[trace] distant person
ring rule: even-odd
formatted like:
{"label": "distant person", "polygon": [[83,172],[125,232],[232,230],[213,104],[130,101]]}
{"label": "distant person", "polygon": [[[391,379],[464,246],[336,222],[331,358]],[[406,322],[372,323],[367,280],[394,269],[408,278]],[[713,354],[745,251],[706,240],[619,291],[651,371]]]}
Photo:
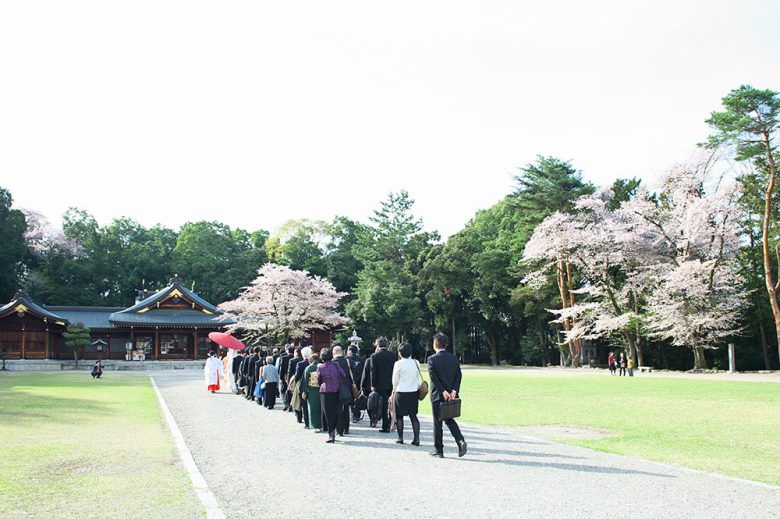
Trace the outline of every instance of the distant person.
{"label": "distant person", "polygon": [[220,380],[223,374],[223,365],[221,360],[217,357],[213,351],[209,351],[207,360],[204,367],[204,374],[207,385],[207,390],[213,394],[220,389]]}
{"label": "distant person", "polygon": [[[302,347],[295,347],[292,351],[292,356],[290,359],[286,375],[286,383],[287,391],[285,397],[285,409],[289,412],[295,411],[297,413],[301,413],[295,409],[292,402],[295,391],[296,393],[295,378],[296,370],[298,363],[302,361],[301,353]],[[302,421],[301,417],[296,414],[299,423]]]}
{"label": "distant person", "polygon": [[231,388],[235,387],[235,393],[240,394],[241,381],[241,377],[240,368],[245,356],[243,351],[239,351],[232,361],[231,372],[234,378],[234,382],[231,386]]}
{"label": "distant person", "polygon": [[610,372],[611,375],[615,375],[616,363],[615,356],[614,352],[610,351],[608,358],[608,368]]}
{"label": "distant person", "polygon": [[[358,355],[358,348],[354,345],[350,345],[348,348],[348,353],[347,358],[355,384],[360,388],[362,383],[362,379],[364,367],[364,362]],[[352,422],[357,423],[362,417],[362,412],[358,409],[356,400],[354,400],[350,406],[352,415]]]}
{"label": "distant person", "polygon": [[[303,372],[303,377],[301,381],[301,395],[308,410],[308,424],[307,428],[313,429],[317,432],[322,432],[320,388],[320,384],[317,377],[317,367],[320,362],[318,353],[311,353],[308,358],[308,365]],[[311,351],[311,348],[307,348]]]}
{"label": "distant person", "polygon": [[259,346],[255,346],[252,351],[252,355],[249,356],[247,367],[247,394],[246,398],[249,400],[255,400],[255,392],[257,381],[258,368],[257,364],[260,359],[260,350]]}
{"label": "distant person", "polygon": [[388,400],[392,391],[392,380],[393,366],[397,357],[387,349],[388,345],[388,340],[384,337],[378,337],[375,342],[375,346],[379,349],[371,356],[371,389],[381,397],[381,433],[390,433],[390,418],[389,413]]}
{"label": "distant person", "polygon": [[102,362],[99,358],[95,363],[92,368],[91,375],[94,379],[99,379],[102,375],[104,366],[103,366]]}
{"label": "distant person", "polygon": [[[434,426],[434,451],[429,454],[443,459],[443,426],[440,418],[440,407],[442,402],[458,398],[462,376],[460,366],[456,356],[446,351],[448,339],[444,333],[437,333],[433,339],[433,348],[436,353],[428,358],[428,368],[431,384],[430,397],[431,401]],[[459,448],[459,458],[467,453],[467,444],[457,424],[453,418],[445,421]]]}
{"label": "distant person", "polygon": [[419,446],[420,430],[420,423],[417,416],[418,412],[418,390],[420,386],[421,372],[418,362],[412,358],[412,345],[405,341],[398,349],[400,359],[394,365],[392,379],[397,431],[398,437],[395,443],[404,444],[404,431],[403,420],[404,416],[408,416],[413,430],[413,438],[412,445]]}
{"label": "distant person", "polygon": [[266,364],[263,368],[261,376],[261,384],[265,384],[264,391],[264,396],[263,405],[270,410],[274,409],[278,392],[279,375],[272,356],[266,357]]}
{"label": "distant person", "polygon": [[619,364],[619,376],[625,376],[626,374],[626,357],[623,351],[620,353]]}
{"label": "distant person", "polygon": [[284,405],[283,410],[286,411],[290,405],[285,399],[287,391],[287,375],[289,367],[289,363],[292,357],[292,347],[289,345],[284,345],[283,352],[279,357],[277,361],[277,366],[279,374],[279,396],[284,399],[283,403]]}
{"label": "distant person", "polygon": [[306,429],[310,428],[310,420],[308,406],[307,402],[305,400],[305,394],[307,390],[307,380],[304,379],[305,370],[309,365],[309,359],[312,355],[312,351],[311,347],[305,347],[300,350],[301,356],[301,361],[297,363],[295,371],[295,377],[298,387],[297,391],[300,399],[301,399],[300,410],[296,410],[296,416],[299,423],[303,423]]}
{"label": "distant person", "polygon": [[629,377],[633,377],[634,362],[633,357],[629,357],[627,363]]}

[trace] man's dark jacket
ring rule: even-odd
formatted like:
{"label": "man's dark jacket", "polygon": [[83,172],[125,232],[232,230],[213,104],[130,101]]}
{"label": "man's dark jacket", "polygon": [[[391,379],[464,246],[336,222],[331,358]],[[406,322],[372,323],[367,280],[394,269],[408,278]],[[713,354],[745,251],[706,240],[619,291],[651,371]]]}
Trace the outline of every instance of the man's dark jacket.
{"label": "man's dark jacket", "polygon": [[394,364],[397,356],[385,348],[381,348],[371,355],[371,385],[379,391],[388,391],[392,390],[392,375]]}
{"label": "man's dark jacket", "polygon": [[459,361],[455,355],[446,351],[440,351],[428,358],[428,370],[431,382],[431,386],[430,396],[431,402],[439,402],[443,400],[442,396],[442,392],[449,392],[455,390],[459,395],[462,376]]}

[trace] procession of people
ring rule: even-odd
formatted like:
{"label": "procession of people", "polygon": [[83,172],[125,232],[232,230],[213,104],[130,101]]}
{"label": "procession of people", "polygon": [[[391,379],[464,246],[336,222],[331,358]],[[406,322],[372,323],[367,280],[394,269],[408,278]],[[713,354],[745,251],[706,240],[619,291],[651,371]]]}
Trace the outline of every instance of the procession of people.
{"label": "procession of people", "polygon": [[220,389],[220,378],[233,393],[270,410],[276,409],[279,398],[281,411],[290,413],[297,423],[310,430],[327,435],[326,442],[333,443],[340,437],[350,434],[350,424],[359,422],[368,413],[370,428],[378,427],[378,433],[388,434],[395,430],[398,444],[405,444],[404,418],[408,418],[412,431],[411,445],[420,446],[420,422],[418,418],[418,403],[430,393],[431,410],[434,418],[434,449],[430,455],[443,458],[443,424],[447,425],[456,443],[459,457],[467,453],[467,444],[453,416],[442,416],[443,403],[458,404],[462,374],[458,358],[447,351],[448,337],[440,332],[432,338],[434,353],[426,359],[431,388],[424,379],[420,364],[413,356],[413,346],[407,342],[399,344],[396,354],[389,350],[389,340],[379,336],[374,343],[374,351],[365,359],[361,358],[356,345],[350,345],[346,352],[338,342],[317,352],[310,346],[295,346],[291,344],[269,351],[258,346],[243,350],[229,349],[221,360],[211,351],[204,370],[208,390],[213,393]]}

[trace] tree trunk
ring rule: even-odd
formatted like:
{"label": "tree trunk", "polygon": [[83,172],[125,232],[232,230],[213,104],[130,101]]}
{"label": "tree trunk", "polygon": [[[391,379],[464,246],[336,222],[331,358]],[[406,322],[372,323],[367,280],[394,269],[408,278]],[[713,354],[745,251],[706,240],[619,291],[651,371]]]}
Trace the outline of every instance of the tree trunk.
{"label": "tree trunk", "polygon": [[541,347],[542,361],[542,366],[545,367],[549,364],[549,358],[546,338],[546,334],[544,333],[544,329],[540,324],[539,333],[540,343]]}
{"label": "tree trunk", "polygon": [[776,174],[776,167],[770,144],[768,133],[765,131],[763,136],[770,172],[769,182],[766,190],[765,197],[764,216],[762,230],[762,251],[765,274],[765,283],[775,323],[778,354],[780,357],[780,306],[777,299],[777,286],[775,285],[769,251],[771,204],[772,194],[775,186]]}
{"label": "tree trunk", "polygon": [[[559,290],[562,302],[562,309],[564,310],[568,308],[568,302],[566,285],[563,261],[559,258],[558,265],[558,282]],[[572,340],[568,337],[568,333],[571,329],[568,318],[563,318],[563,325],[564,329],[567,333],[567,343],[572,359],[574,355],[574,345]]]}
{"label": "tree trunk", "polygon": [[696,347],[693,349],[694,355],[694,370],[699,371],[707,369],[707,365],[706,358],[704,353],[704,349],[700,347]]}
{"label": "tree trunk", "polygon": [[498,360],[497,341],[492,333],[487,333],[486,337],[489,345],[491,349],[491,365],[494,367],[498,366]]}
{"label": "tree trunk", "polygon": [[78,368],[78,363],[79,359],[78,354],[78,347],[74,347],[73,351],[75,364],[75,367]]}
{"label": "tree trunk", "polygon": [[[576,305],[575,299],[571,266],[568,256],[566,262],[566,273],[569,297],[571,307]],[[581,363],[581,352],[582,346],[580,338],[573,341],[574,345],[574,351],[572,352],[573,358],[573,367],[580,367]],[[575,317],[572,317],[572,326],[576,325],[577,322]]]}
{"label": "tree trunk", "polygon": [[637,330],[636,343],[636,365],[642,367],[640,366],[644,366],[644,354],[643,350],[642,339]]}
{"label": "tree trunk", "polygon": [[762,344],[765,367],[767,371],[771,369],[770,361],[769,356],[769,348],[766,333],[765,327],[763,321],[759,317],[759,323],[760,333]]}
{"label": "tree trunk", "polygon": [[452,340],[452,349],[454,350],[451,352],[457,356],[456,343],[456,331],[455,318],[454,313],[451,314]]}

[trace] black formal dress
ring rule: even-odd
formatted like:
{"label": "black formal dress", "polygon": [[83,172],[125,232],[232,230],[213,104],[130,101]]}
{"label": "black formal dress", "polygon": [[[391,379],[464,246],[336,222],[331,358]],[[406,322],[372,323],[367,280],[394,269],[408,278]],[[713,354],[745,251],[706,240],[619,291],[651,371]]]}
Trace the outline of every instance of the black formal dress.
{"label": "black formal dress", "polygon": [[240,368],[243,361],[245,357],[240,354],[233,358],[231,369],[232,368],[233,375],[237,385],[240,387]]}
{"label": "black formal dress", "polygon": [[[462,375],[458,359],[455,355],[446,351],[441,351],[428,358],[428,370],[431,383],[430,394],[434,423],[434,444],[436,452],[443,453],[443,427],[442,422],[439,418],[440,414],[440,405],[443,400],[442,393],[455,391],[459,394]],[[460,445],[464,438],[457,423],[452,419],[444,420],[457,443]]]}
{"label": "black formal dress", "polygon": [[[280,396],[284,397],[287,389],[287,384],[286,379],[289,366],[289,362],[292,356],[286,353],[280,356],[281,359],[279,367],[279,392]],[[287,407],[285,403],[285,408]]]}
{"label": "black formal dress", "polygon": [[254,394],[255,388],[257,381],[257,365],[261,358],[257,355],[252,355],[249,359],[247,369],[247,375],[248,379],[247,383],[248,391],[246,397],[249,400],[254,400]]}
{"label": "black formal dress", "polygon": [[386,348],[381,348],[371,356],[371,387],[375,388],[382,399],[382,409],[381,413],[382,425],[382,431],[386,432],[390,432],[390,419],[388,410],[388,400],[393,388],[392,381],[392,377],[393,367],[396,360],[396,355],[391,352]]}

